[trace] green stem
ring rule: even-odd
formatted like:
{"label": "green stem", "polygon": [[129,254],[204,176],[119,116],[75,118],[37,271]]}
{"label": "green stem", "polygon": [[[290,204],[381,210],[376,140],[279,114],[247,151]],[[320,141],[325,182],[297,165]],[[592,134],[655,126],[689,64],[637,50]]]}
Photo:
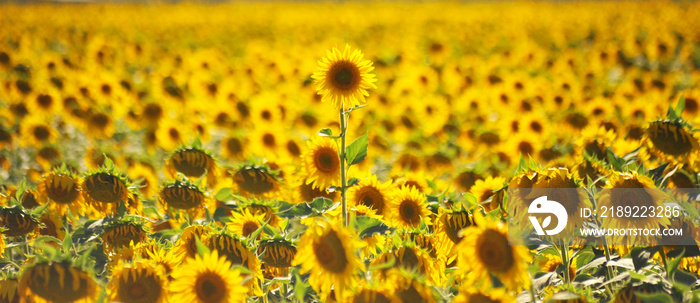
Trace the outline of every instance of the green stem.
{"label": "green stem", "polygon": [[534,281],[531,276],[531,283],[529,292],[530,294],[530,298],[531,302],[535,303],[537,302],[535,292],[534,285]]}
{"label": "green stem", "polygon": [[667,259],[665,251],[663,248],[663,246],[659,246],[659,253],[661,257],[663,263],[664,269],[664,271],[666,272],[667,278],[668,276],[668,270]]}
{"label": "green stem", "polygon": [[560,249],[561,251],[561,255],[562,263],[564,267],[564,279],[567,286],[571,283],[570,278],[570,270],[568,252],[568,248],[569,248],[567,244],[562,244]]}
{"label": "green stem", "polygon": [[346,187],[347,187],[345,157],[346,159],[346,129],[347,131],[346,119],[344,109],[344,103],[342,103],[339,111],[340,121],[340,129],[341,149],[340,154],[341,176],[341,189],[342,213],[343,223],[346,228],[349,224],[347,212]]}

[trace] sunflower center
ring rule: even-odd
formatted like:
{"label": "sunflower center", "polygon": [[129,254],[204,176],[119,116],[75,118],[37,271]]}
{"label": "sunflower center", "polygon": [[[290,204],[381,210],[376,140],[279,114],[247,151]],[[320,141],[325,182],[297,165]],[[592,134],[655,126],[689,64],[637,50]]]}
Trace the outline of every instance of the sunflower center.
{"label": "sunflower center", "polygon": [[47,196],[53,201],[63,204],[73,203],[78,197],[79,193],[77,184],[70,176],[66,175],[53,175],[47,180],[46,191]]}
{"label": "sunflower center", "polygon": [[256,222],[248,221],[249,222],[245,222],[242,228],[242,230],[243,236],[247,237],[248,236],[254,232],[259,228],[259,226]]}
{"label": "sunflower center", "polygon": [[584,148],[585,152],[599,160],[604,160],[606,157],[604,149],[604,147],[600,145],[597,141],[593,141],[588,143],[587,143]]}
{"label": "sunflower center", "polygon": [[486,229],[477,241],[477,253],[479,258],[487,269],[489,271],[497,273],[504,273],[511,269],[514,263],[513,252],[506,237],[498,231],[491,229]]}
{"label": "sunflower center", "polygon": [[274,135],[268,133],[268,134],[263,135],[263,144],[267,147],[275,147],[276,143],[275,144],[275,139]]}
{"label": "sunflower center", "polygon": [[237,155],[241,153],[243,149],[242,148],[242,144],[239,139],[235,138],[232,138],[226,141],[226,149],[227,147],[229,153],[233,155]]}
{"label": "sunflower center", "polygon": [[313,250],[317,260],[324,269],[337,274],[344,272],[347,267],[349,262],[345,254],[345,249],[340,239],[335,231],[332,230],[313,243]]}
{"label": "sunflower center", "polygon": [[225,283],[222,278],[218,275],[214,273],[209,272],[202,275],[197,279],[196,286],[196,293],[198,298],[203,302],[223,302],[226,296],[226,287]]}
{"label": "sunflower center", "polygon": [[104,203],[115,203],[123,200],[126,194],[126,188],[120,179],[108,173],[98,173],[88,177],[85,181],[85,190],[90,197],[96,201]]}
{"label": "sunflower center", "polygon": [[48,129],[44,126],[38,126],[33,129],[33,134],[36,139],[42,141],[47,140],[50,134],[50,133]]}
{"label": "sunflower center", "polygon": [[360,71],[357,66],[353,63],[349,61],[340,61],[335,64],[331,67],[329,75],[331,79],[332,86],[336,89],[344,91],[348,91],[356,89],[359,84],[361,76]]}
{"label": "sunflower center", "polygon": [[359,199],[358,199],[361,204],[371,208],[375,210],[378,214],[382,214],[384,209],[385,203],[384,199],[381,193],[375,187],[366,186],[359,190]]}
{"label": "sunflower center", "polygon": [[320,171],[324,173],[331,173],[335,172],[338,168],[340,163],[337,155],[333,149],[329,148],[322,148],[316,152],[314,159],[315,161],[316,168]]}
{"label": "sunflower center", "polygon": [[410,225],[415,225],[420,223],[420,212],[418,204],[412,200],[405,200],[400,203],[399,209],[399,213],[402,220]]}

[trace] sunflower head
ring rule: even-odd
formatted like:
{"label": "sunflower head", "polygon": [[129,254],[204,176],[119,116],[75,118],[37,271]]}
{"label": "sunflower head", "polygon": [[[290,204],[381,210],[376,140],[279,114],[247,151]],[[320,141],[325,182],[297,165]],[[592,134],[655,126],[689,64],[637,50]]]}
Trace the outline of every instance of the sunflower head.
{"label": "sunflower head", "polygon": [[422,222],[429,225],[431,223],[430,212],[427,206],[426,197],[422,194],[415,187],[403,186],[401,188],[395,189],[390,201],[390,212],[393,216],[392,223],[394,226],[407,228],[419,226]]}
{"label": "sunflower head", "polygon": [[166,165],[171,175],[174,176],[179,172],[187,177],[195,180],[205,175],[206,173],[207,183],[208,187],[214,187],[216,184],[216,167],[217,169],[216,162],[212,156],[200,147],[201,145],[197,139],[194,145],[189,147],[182,147],[174,151],[171,155]]}
{"label": "sunflower head", "polygon": [[313,288],[324,297],[328,297],[334,289],[336,297],[343,297],[343,292],[347,290],[356,278],[355,274],[358,269],[363,269],[364,265],[355,254],[356,249],[362,247],[363,243],[355,238],[347,228],[327,222],[320,222],[308,228],[304,233],[298,245],[299,250],[292,262],[292,266],[301,265],[301,273],[310,272],[309,281]]}
{"label": "sunflower head", "polygon": [[340,166],[341,164],[336,144],[332,139],[325,137],[313,137],[307,144],[307,150],[302,156],[304,162],[306,173],[308,177],[306,182],[313,184],[314,188],[318,188],[324,190],[333,185],[337,185],[340,180]]}
{"label": "sunflower head", "polygon": [[389,201],[390,182],[381,183],[377,179],[376,175],[372,175],[362,180],[355,186],[351,187],[348,193],[348,199],[351,205],[357,206],[362,205],[375,211],[378,215],[383,216],[387,213]]}
{"label": "sunflower head", "polygon": [[191,216],[197,216],[206,208],[209,200],[203,188],[201,188],[187,179],[181,179],[167,184],[163,186],[158,196],[158,201],[163,208],[176,213],[183,212]]}
{"label": "sunflower head", "polygon": [[292,266],[292,262],[297,252],[296,246],[292,243],[283,239],[270,239],[261,241],[258,246],[258,254],[260,254],[264,265],[277,268],[288,268]]}
{"label": "sunflower head", "polygon": [[156,268],[148,262],[142,261],[138,261],[131,264],[120,262],[112,271],[110,280],[106,287],[108,295],[111,301],[126,302],[153,302],[157,303],[164,302],[166,298],[167,281],[157,274]]}
{"label": "sunflower head", "polygon": [[227,228],[234,233],[243,237],[247,237],[253,233],[260,228],[264,222],[265,215],[260,213],[253,215],[249,210],[245,210],[240,213],[234,213],[231,221],[227,224]]}
{"label": "sunflower head", "polygon": [[148,234],[143,225],[127,220],[119,220],[106,227],[102,237],[105,253],[109,255],[116,253],[117,250],[128,249],[132,245],[140,243],[146,240]]}
{"label": "sunflower head", "polygon": [[312,77],[315,81],[317,93],[322,96],[322,101],[331,101],[336,108],[350,108],[360,105],[366,104],[366,97],[369,95],[367,90],[371,88],[377,88],[374,84],[376,80],[374,75],[370,73],[374,68],[372,62],[364,59],[364,56],[360,50],[351,50],[350,46],[346,45],[343,51],[336,48],[327,51],[327,56],[319,61],[319,70],[313,73]]}
{"label": "sunflower head", "polygon": [[662,158],[670,157],[676,159],[683,157],[696,151],[700,148],[697,139],[692,131],[692,127],[684,121],[679,119],[672,120],[666,119],[660,119],[650,123],[645,130],[642,142],[646,142],[647,148],[653,155]]}
{"label": "sunflower head", "polygon": [[60,213],[65,213],[68,208],[76,214],[84,214],[83,196],[81,195],[80,180],[72,175],[64,166],[53,171],[45,174],[44,175],[37,188],[42,200],[47,201],[50,205],[51,209]]}
{"label": "sunflower head", "polygon": [[110,158],[105,157],[104,164],[99,168],[85,175],[81,187],[82,195],[85,201],[89,203],[94,209],[103,214],[115,214],[121,205],[126,208],[128,198],[133,194],[131,191],[131,185],[127,178],[120,173]]}
{"label": "sunflower head", "polygon": [[0,227],[6,229],[1,233],[6,237],[17,237],[32,234],[36,234],[42,226],[41,222],[33,214],[29,213],[20,205],[16,205],[13,207],[0,207]]}
{"label": "sunflower head", "polygon": [[73,265],[67,261],[60,262],[46,261],[39,261],[27,267],[23,272],[21,276],[18,289],[21,297],[32,302],[42,301],[53,302],[92,302],[96,297],[97,291],[97,287],[91,275],[79,267]]}
{"label": "sunflower head", "polygon": [[235,269],[231,269],[231,264],[225,257],[220,257],[217,251],[214,251],[201,257],[197,255],[193,258],[188,258],[184,264],[176,269],[172,274],[173,280],[170,284],[169,289],[171,295],[169,299],[173,302],[195,302],[199,303],[210,302],[214,303],[235,302],[245,302],[247,289],[243,284],[243,278],[239,270]]}
{"label": "sunflower head", "polygon": [[267,197],[273,194],[279,190],[279,181],[265,166],[253,165],[244,166],[237,170],[233,176],[234,187],[237,188],[239,193],[244,196],[251,197]]}
{"label": "sunflower head", "polygon": [[190,225],[184,229],[180,237],[175,244],[174,247],[175,254],[180,256],[183,260],[186,258],[193,258],[197,253],[196,242],[198,238],[203,244],[207,242],[211,233],[213,232],[211,227],[204,225]]}

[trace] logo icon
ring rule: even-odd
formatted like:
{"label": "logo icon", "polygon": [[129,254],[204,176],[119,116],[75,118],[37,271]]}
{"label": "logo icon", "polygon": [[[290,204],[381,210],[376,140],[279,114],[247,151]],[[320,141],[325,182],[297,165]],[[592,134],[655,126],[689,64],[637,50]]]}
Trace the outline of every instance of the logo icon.
{"label": "logo icon", "polygon": [[530,205],[528,209],[528,214],[551,214],[555,216],[558,222],[556,227],[550,230],[543,230],[550,225],[552,220],[551,215],[545,218],[541,226],[535,216],[528,216],[533,225],[537,234],[541,236],[548,235],[555,235],[564,230],[568,220],[568,215],[566,209],[558,202],[550,200],[547,200],[547,196],[542,196],[535,199]]}

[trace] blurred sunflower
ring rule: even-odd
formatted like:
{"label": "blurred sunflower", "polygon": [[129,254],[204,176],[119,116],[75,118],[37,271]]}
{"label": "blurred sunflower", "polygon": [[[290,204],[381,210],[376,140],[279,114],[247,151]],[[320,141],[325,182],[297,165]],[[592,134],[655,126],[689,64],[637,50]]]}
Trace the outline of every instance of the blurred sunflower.
{"label": "blurred sunflower", "polygon": [[198,238],[202,243],[206,243],[208,241],[209,237],[212,232],[212,228],[206,225],[192,225],[185,227],[179,239],[175,243],[173,247],[173,252],[181,262],[188,258],[193,258],[197,254],[196,243],[196,238]]}
{"label": "blurred sunflower", "polygon": [[232,177],[234,185],[234,189],[238,189],[238,191],[241,195],[249,197],[266,197],[271,196],[279,190],[279,181],[274,175],[270,173],[267,167],[255,165],[256,166],[251,165],[247,166],[244,166],[237,170]]}
{"label": "blurred sunflower", "polygon": [[[659,215],[659,210],[663,210],[664,206],[664,201],[669,198],[665,192],[655,186],[653,181],[650,177],[640,174],[635,171],[629,172],[618,172],[610,175],[604,187],[597,195],[597,199],[599,209],[604,208],[610,211],[617,212],[627,207],[632,208],[637,207],[641,209],[646,209],[650,215],[641,217],[631,217],[607,214],[605,217],[601,217],[601,228],[626,229],[655,229],[661,226],[669,226],[670,222],[667,216]],[[655,243],[654,238],[648,235],[644,236],[640,233],[636,236],[627,234],[623,236],[619,235],[613,235],[612,243],[623,244],[640,243],[636,241],[648,241],[644,243]],[[652,211],[656,215],[651,215]]]}
{"label": "blurred sunflower", "polygon": [[501,177],[495,177],[490,176],[483,180],[477,180],[471,188],[471,192],[476,198],[478,203],[488,212],[489,212],[502,206],[505,181],[505,178]]}
{"label": "blurred sunflower", "polygon": [[95,302],[99,293],[97,290],[97,286],[90,274],[82,269],[71,265],[70,262],[62,261],[64,262],[39,262],[28,266],[23,272],[19,282],[18,290],[21,298],[29,302]]}
{"label": "blurred sunflower", "polygon": [[[18,281],[15,279],[4,279],[0,281],[0,302],[14,303],[19,302],[19,295],[17,290],[18,288]],[[0,247],[5,248],[1,244]],[[0,254],[0,258],[2,257]]]}
{"label": "blurred sunflower", "polygon": [[40,226],[40,221],[33,215],[24,210],[21,206],[17,205],[13,207],[0,207],[0,228],[6,229],[1,233],[5,237],[18,237],[27,235],[34,236],[38,233]]}
{"label": "blurred sunflower", "polygon": [[37,188],[40,196],[42,200],[47,201],[44,203],[50,203],[49,208],[61,215],[65,215],[68,208],[75,215],[80,215],[85,214],[85,208],[83,196],[80,191],[80,180],[72,176],[68,171],[56,170],[52,172],[44,174],[42,179]]}
{"label": "blurred sunflower", "polygon": [[243,210],[241,213],[234,212],[232,217],[230,221],[226,224],[227,228],[234,233],[243,237],[247,237],[253,233],[261,227],[264,222],[265,215],[259,213],[255,215],[251,214],[249,210]]}
{"label": "blurred sunflower", "polygon": [[314,137],[307,143],[308,149],[302,156],[304,160],[305,167],[308,177],[306,182],[313,184],[314,188],[325,189],[333,185],[339,184],[341,174],[340,167],[340,161],[336,144],[332,139],[324,137]]}
{"label": "blurred sunflower", "polygon": [[531,262],[532,258],[527,248],[523,246],[509,244],[506,227],[503,223],[486,218],[478,212],[474,215],[475,224],[461,231],[464,238],[458,245],[457,249],[459,253],[458,267],[466,279],[466,283],[483,283],[487,286],[491,284],[490,275],[496,276],[507,289],[517,291],[530,286],[530,279],[527,269],[527,263]]}
{"label": "blurred sunflower", "polygon": [[309,282],[323,297],[327,297],[334,291],[336,297],[343,297],[345,292],[352,286],[356,278],[356,270],[364,270],[364,265],[355,254],[356,249],[360,248],[364,245],[346,228],[328,223],[318,222],[318,224],[311,226],[305,231],[298,244],[298,251],[291,265],[301,265],[301,273],[310,272]]}
{"label": "blurred sunflower", "polygon": [[322,60],[318,61],[319,67],[318,71],[314,72],[312,77],[315,81],[316,89],[324,102],[330,100],[335,108],[350,108],[360,105],[366,104],[366,97],[370,95],[367,90],[371,88],[377,88],[374,84],[376,80],[374,75],[369,73],[374,69],[372,62],[364,59],[364,56],[361,51],[357,49],[353,51],[347,44],[342,52],[335,47],[331,50],[326,52],[326,56]]}
{"label": "blurred sunflower", "polygon": [[208,205],[209,202],[204,190],[193,184],[189,180],[185,179],[183,180],[177,180],[164,186],[161,190],[158,196],[158,201],[163,208],[174,213],[178,213],[183,212],[191,217],[199,216]]}
{"label": "blurred sunflower", "polygon": [[391,184],[389,181],[382,183],[377,180],[377,175],[372,174],[361,180],[357,185],[350,188],[348,192],[348,199],[351,206],[356,206],[363,205],[372,209],[379,215],[383,217],[387,214]]}
{"label": "blurred sunflower", "polygon": [[495,288],[488,291],[480,291],[472,287],[464,287],[455,298],[453,302],[458,303],[515,303],[516,299],[511,295],[503,288]]}
{"label": "blurred sunflower", "polygon": [[257,251],[261,258],[264,265],[277,268],[288,268],[292,266],[292,262],[297,254],[297,248],[291,242],[281,239],[272,239],[268,240],[262,240],[258,246]]}
{"label": "blurred sunflower", "polygon": [[404,185],[400,188],[395,189],[390,198],[388,206],[389,213],[392,214],[391,222],[392,221],[393,226],[405,228],[416,227],[421,224],[422,220],[427,226],[431,224],[430,212],[427,207],[426,197],[422,194],[414,187],[409,187]]}
{"label": "blurred sunflower", "polygon": [[192,147],[181,148],[175,151],[168,160],[166,166],[172,177],[175,177],[178,172],[183,174],[188,178],[196,180],[206,174],[207,184],[208,187],[214,187],[217,182],[217,168],[216,163],[213,157],[197,146],[200,144],[196,144]]}
{"label": "blurred sunflower", "polygon": [[42,116],[35,116],[25,119],[23,119],[20,125],[20,130],[21,138],[20,145],[29,147],[30,146],[41,146],[50,143],[55,143],[59,136],[58,132],[51,124],[49,119]]}
{"label": "blurred sunflower", "polygon": [[691,126],[684,121],[680,120],[658,120],[650,123],[645,130],[642,141],[646,146],[651,154],[663,159],[669,158],[678,160],[689,155],[700,148]]}
{"label": "blurred sunflower", "polygon": [[179,302],[215,303],[224,302],[245,302],[247,289],[242,285],[243,279],[238,269],[231,269],[231,263],[223,257],[220,257],[216,251],[212,252],[201,257],[197,255],[193,258],[188,258],[186,262],[181,266],[175,269],[172,274],[173,280],[169,285],[170,297],[170,301]]}
{"label": "blurred sunflower", "polygon": [[93,207],[99,212],[103,214],[111,214],[115,213],[120,205],[125,205],[128,198],[132,195],[128,187],[129,185],[125,178],[107,169],[101,169],[84,177],[81,187],[81,192],[85,201]]}
{"label": "blurred sunflower", "polygon": [[108,297],[111,301],[120,302],[149,302],[158,303],[166,301],[167,281],[158,275],[155,268],[147,262],[143,261],[139,261],[132,264],[120,263],[112,270],[110,279],[106,287]]}
{"label": "blurred sunflower", "polygon": [[144,227],[138,224],[126,221],[123,221],[112,224],[105,228],[102,238],[104,246],[104,250],[107,255],[112,255],[123,249],[129,249],[131,245],[140,243],[146,240],[148,233],[144,228]]}

